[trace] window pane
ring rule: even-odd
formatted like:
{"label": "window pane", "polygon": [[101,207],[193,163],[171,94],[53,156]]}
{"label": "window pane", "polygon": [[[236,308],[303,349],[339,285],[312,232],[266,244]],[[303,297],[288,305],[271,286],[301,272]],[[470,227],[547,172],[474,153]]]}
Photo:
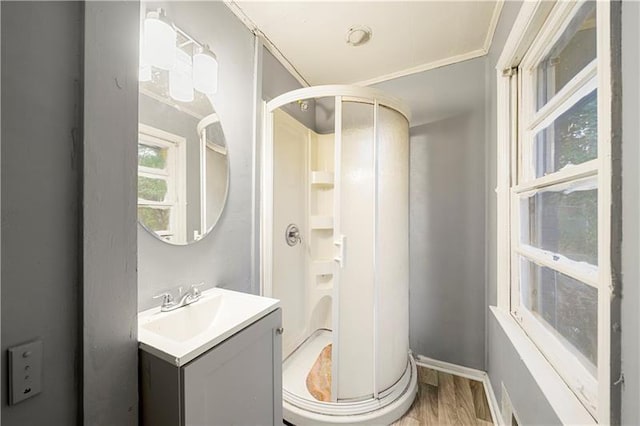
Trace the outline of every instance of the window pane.
{"label": "window pane", "polygon": [[155,201],[159,202],[166,201],[167,195],[167,184],[166,180],[159,178],[151,178],[140,176],[138,176],[138,198],[150,201]]}
{"label": "window pane", "polygon": [[565,31],[545,58],[538,66],[537,71],[538,99],[537,109],[541,108],[577,74],[596,57],[596,1],[590,1],[581,6]]}
{"label": "window pane", "polygon": [[597,306],[598,294],[596,289],[549,268],[539,266],[521,257],[521,267],[522,281],[521,290],[522,304],[537,317],[541,320],[544,325],[553,330],[565,339],[569,349],[584,356],[583,362],[592,372],[597,363]]}
{"label": "window pane", "polygon": [[568,110],[556,119],[552,124],[538,132],[535,137],[535,162],[536,178],[561,170],[564,166],[575,165],[597,158],[597,90],[594,90],[580,100]]}
{"label": "window pane", "polygon": [[147,207],[139,206],[138,209],[138,220],[149,229],[156,232],[169,230],[170,218],[170,209],[166,208]]}
{"label": "window pane", "polygon": [[162,148],[154,146],[147,145],[140,143],[138,145],[138,164],[142,166],[159,169],[164,169],[166,166],[166,162],[168,150],[167,148]]}
{"label": "window pane", "polygon": [[597,183],[596,178],[574,182],[570,187],[566,185],[548,188],[525,199],[522,205],[524,218],[528,217],[528,227],[523,229],[523,243],[545,250],[557,253],[575,261],[586,262],[593,265],[597,265]]}

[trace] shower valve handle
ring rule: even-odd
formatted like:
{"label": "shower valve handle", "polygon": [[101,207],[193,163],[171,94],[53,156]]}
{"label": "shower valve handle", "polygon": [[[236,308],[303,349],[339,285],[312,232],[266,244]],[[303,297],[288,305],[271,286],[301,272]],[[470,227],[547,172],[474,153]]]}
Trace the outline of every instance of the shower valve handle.
{"label": "shower valve handle", "polygon": [[338,256],[334,257],[334,261],[338,263],[341,268],[344,268],[346,261],[346,238],[344,235],[340,235],[339,239],[334,241],[334,246],[335,244],[339,248],[339,252]]}

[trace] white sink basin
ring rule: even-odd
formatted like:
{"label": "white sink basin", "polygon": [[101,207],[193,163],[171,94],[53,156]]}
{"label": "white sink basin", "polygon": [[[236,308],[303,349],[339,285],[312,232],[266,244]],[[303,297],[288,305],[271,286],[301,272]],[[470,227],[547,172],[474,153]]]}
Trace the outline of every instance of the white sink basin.
{"label": "white sink basin", "polygon": [[140,313],[138,317],[138,333],[140,348],[178,366],[182,366],[226,339],[279,307],[279,300],[217,288],[202,292],[202,297],[196,302],[170,312],[160,312],[159,306]]}

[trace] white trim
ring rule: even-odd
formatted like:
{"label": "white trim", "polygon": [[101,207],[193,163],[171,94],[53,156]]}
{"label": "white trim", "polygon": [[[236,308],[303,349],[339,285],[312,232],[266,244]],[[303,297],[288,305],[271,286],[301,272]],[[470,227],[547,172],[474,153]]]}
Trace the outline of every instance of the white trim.
{"label": "white trim", "polygon": [[597,175],[599,161],[595,159],[576,165],[566,166],[555,172],[533,180],[513,186],[513,192],[519,194],[530,191],[547,188],[586,178],[592,177]]}
{"label": "white trim", "polygon": [[417,365],[443,372],[478,381],[483,383],[483,387],[487,398],[494,425],[504,425],[499,406],[488,375],[485,371],[475,369],[434,359],[421,355],[414,355]]}
{"label": "white trim", "polygon": [[218,114],[214,112],[202,118],[197,124],[196,130],[198,134],[199,134],[210,125],[216,123],[220,121]]}
{"label": "white trim", "polygon": [[511,342],[516,351],[556,414],[563,424],[574,425],[593,425],[597,423],[566,383],[540,352],[536,346],[512,317],[509,312],[494,306],[490,306],[491,312]]}
{"label": "white trim", "polygon": [[521,242],[518,246],[513,249],[516,254],[539,266],[548,268],[577,280],[586,285],[596,288],[598,288],[598,270],[597,266],[582,262],[575,261],[559,254],[541,249]]}
{"label": "white trim", "polygon": [[548,125],[574,105],[581,99],[597,88],[596,76],[597,74],[597,59],[594,60],[577,74],[568,82],[533,115],[533,119],[529,125],[529,130],[535,131]]}
{"label": "white trim", "polygon": [[207,192],[206,165],[206,147],[207,143],[206,126],[201,126],[202,122],[211,121],[206,119],[212,115],[210,115],[198,123],[197,128],[199,139],[199,155],[200,159],[199,164],[200,174],[199,172],[200,194],[200,232],[197,239],[201,239],[207,232],[207,226],[206,222],[207,216]]}
{"label": "white trim", "polygon": [[617,415],[612,416],[611,409],[611,388],[612,384],[611,371],[611,303],[614,296],[614,285],[612,279],[611,253],[612,231],[611,223],[612,191],[612,158],[611,145],[613,129],[612,124],[612,98],[611,29],[611,2],[597,2],[597,29],[598,89],[597,109],[598,113],[598,158],[600,162],[598,198],[598,258],[601,286],[599,290],[598,307],[598,411],[597,415],[602,423],[609,423],[612,418],[617,419]]}
{"label": "white trim", "polygon": [[379,185],[379,131],[378,125],[379,113],[379,103],[375,99],[373,107],[373,144],[372,167],[374,172],[373,181],[374,185],[373,198],[373,228],[372,230],[374,238],[373,257],[373,269],[374,273],[373,280],[373,288],[374,292],[373,299],[373,313],[372,317],[373,327],[373,372],[373,396],[377,399],[379,395],[378,382],[380,368],[379,363],[380,344],[379,337],[380,289],[379,271],[378,268],[380,256],[379,251]]}
{"label": "white trim", "polygon": [[493,41],[499,20],[504,4],[505,0],[497,0],[490,20],[488,32],[487,33],[483,45],[483,49],[485,52],[485,54],[489,52]]}
{"label": "white trim", "polygon": [[251,273],[251,292],[254,293],[262,294],[262,282],[260,274],[260,227],[261,229],[260,201],[258,193],[261,189],[260,184],[260,163],[259,158],[261,141],[264,141],[263,124],[264,118],[262,96],[262,69],[263,63],[262,44],[258,37],[254,37],[254,58],[253,81],[253,93],[252,136],[251,177],[252,181],[251,190]]}
{"label": "white trim", "polygon": [[[340,294],[341,272],[344,262],[345,237],[341,234],[342,230],[341,220],[342,158],[342,97],[336,95],[335,99],[334,150],[334,231],[333,235],[334,243],[334,247],[339,247],[338,255],[333,260],[337,263],[334,274],[332,305],[333,340],[332,353],[332,377],[339,378],[340,356],[339,358],[340,336]],[[331,394],[332,396],[332,402],[337,402],[337,398],[339,391],[338,384],[338,380],[332,380]]]}
{"label": "white trim", "polygon": [[528,47],[535,37],[537,33],[553,7],[554,2],[536,1],[527,1],[522,3],[521,8],[496,65],[496,69],[501,72],[506,69],[519,65]]}
{"label": "white trim", "polygon": [[398,78],[407,76],[439,68],[457,63],[462,62],[484,56],[488,53],[483,47],[475,50],[430,62],[397,71],[373,78],[352,83],[351,84],[362,86],[369,86]]}
{"label": "white trim", "polygon": [[221,155],[226,156],[228,153],[226,146],[211,142],[207,142],[206,144],[207,148]]}
{"label": "white trim", "polygon": [[273,171],[274,162],[273,147],[274,113],[268,111],[265,101],[263,103],[263,110],[264,114],[263,123],[262,153],[261,157],[262,161],[261,176],[261,214],[262,218],[261,231],[261,295],[271,297],[273,289],[272,283],[273,237]]}
{"label": "white trim", "polygon": [[[187,204],[186,197],[187,190],[186,175],[186,139],[182,137],[142,123],[138,123],[138,133],[137,144],[143,143],[169,149],[167,169],[154,171],[147,167],[142,167],[142,172],[138,171],[137,175],[148,176],[153,174],[167,181],[168,190],[173,196],[170,205],[172,212],[170,229],[157,232],[150,230],[146,225],[139,221],[137,222],[152,235],[163,241],[178,245],[187,243],[186,226],[186,208]],[[138,205],[163,207],[170,204],[162,202],[151,202],[138,198]],[[162,237],[170,234],[173,238],[169,241]]]}
{"label": "white trim", "polygon": [[483,381],[487,374],[487,373],[481,370],[442,361],[421,355],[414,355],[416,359],[416,364],[426,367],[443,372],[478,381]]}
{"label": "white trim", "polygon": [[410,109],[406,103],[400,99],[386,94],[382,91],[374,88],[349,85],[322,85],[298,89],[283,94],[273,99],[267,103],[267,108],[269,112],[285,105],[299,100],[324,97],[335,97],[340,96],[350,101],[356,101],[365,102],[373,104],[377,101],[381,105],[389,107],[401,113],[409,122],[411,118]]}

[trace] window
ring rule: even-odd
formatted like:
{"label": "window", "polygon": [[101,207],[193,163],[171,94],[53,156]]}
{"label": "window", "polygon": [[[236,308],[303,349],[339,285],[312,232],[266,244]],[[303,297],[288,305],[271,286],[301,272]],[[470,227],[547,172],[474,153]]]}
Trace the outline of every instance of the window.
{"label": "window", "polygon": [[499,116],[503,112],[505,117],[499,119],[498,221],[509,226],[499,231],[499,304],[508,309],[525,332],[593,417],[608,416],[609,357],[608,330],[610,322],[609,301],[611,296],[610,227],[611,180],[610,149],[610,88],[602,84],[610,74],[607,49],[603,50],[603,37],[609,37],[609,27],[599,27],[606,19],[597,15],[609,13],[609,2],[579,1],[526,5],[530,13],[527,21],[515,22],[523,27],[513,44],[508,43],[499,62]]}
{"label": "window", "polygon": [[139,124],[138,151],[138,219],[145,226],[154,231],[163,238],[175,242],[183,242],[186,236],[186,220],[183,189],[185,169],[184,162],[184,139],[152,127]]}

